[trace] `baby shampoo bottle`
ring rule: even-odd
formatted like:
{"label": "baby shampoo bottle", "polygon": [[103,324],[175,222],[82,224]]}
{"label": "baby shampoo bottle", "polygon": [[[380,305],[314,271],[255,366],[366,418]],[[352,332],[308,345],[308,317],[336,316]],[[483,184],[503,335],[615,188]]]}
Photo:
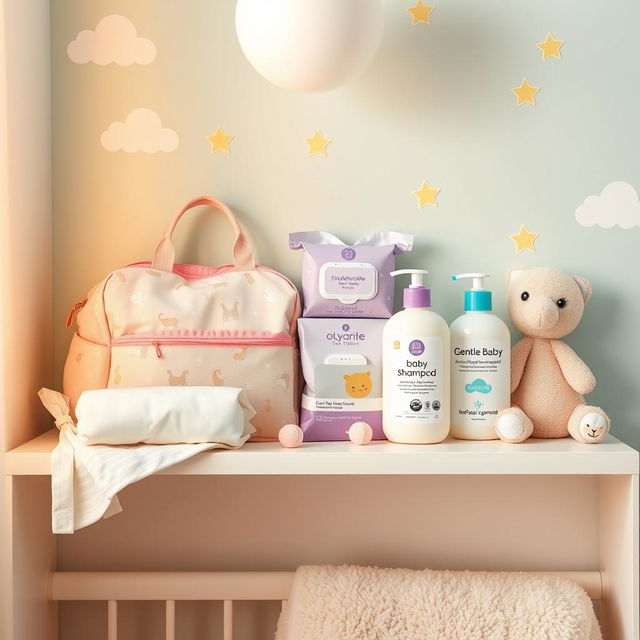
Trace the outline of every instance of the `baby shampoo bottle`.
{"label": "baby shampoo bottle", "polygon": [[445,439],[449,431],[449,382],[449,329],[444,319],[430,309],[430,290],[423,286],[423,277],[428,271],[414,269],[404,269],[391,272],[392,276],[411,274],[411,285],[404,289],[404,310],[397,313],[388,320],[383,331],[383,428],[387,439],[397,443],[422,444],[436,443]]}
{"label": "baby shampoo bottle", "polygon": [[484,288],[483,280],[489,275],[476,272],[452,276],[453,280],[472,278],[472,289],[465,291],[464,304],[465,313],[451,324],[451,432],[454,437],[461,439],[479,440],[496,439],[495,425],[497,412],[510,406],[510,333],[505,323],[492,313],[492,293]]}

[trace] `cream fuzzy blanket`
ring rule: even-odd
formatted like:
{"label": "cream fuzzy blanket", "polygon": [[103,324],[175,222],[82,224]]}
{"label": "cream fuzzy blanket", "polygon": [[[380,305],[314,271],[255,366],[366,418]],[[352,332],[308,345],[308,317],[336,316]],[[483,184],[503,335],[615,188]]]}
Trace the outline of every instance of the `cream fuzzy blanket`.
{"label": "cream fuzzy blanket", "polygon": [[279,621],[276,640],[541,640],[602,640],[601,632],[589,597],[581,587],[570,581],[552,576],[535,576],[519,573],[460,572],[345,566],[304,566],[297,569],[288,606]]}

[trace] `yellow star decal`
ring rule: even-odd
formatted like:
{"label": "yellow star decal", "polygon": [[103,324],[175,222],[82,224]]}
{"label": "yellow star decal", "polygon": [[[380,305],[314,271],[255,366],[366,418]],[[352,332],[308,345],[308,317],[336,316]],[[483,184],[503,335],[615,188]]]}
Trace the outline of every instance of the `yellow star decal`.
{"label": "yellow star decal", "polygon": [[520,106],[526,103],[529,103],[535,105],[535,94],[539,91],[539,87],[532,86],[527,82],[526,78],[523,78],[521,85],[518,87],[510,89],[517,96],[517,105]]}
{"label": "yellow star decal", "polygon": [[327,155],[326,149],[327,145],[333,141],[323,137],[321,132],[318,129],[313,136],[305,139],[305,142],[309,145],[308,154],[311,155],[317,154],[325,156]]}
{"label": "yellow star decal", "polygon": [[546,37],[545,41],[536,44],[537,48],[541,49],[543,56],[543,60],[552,57],[559,58],[561,57],[560,50],[561,46],[564,44],[564,40],[558,40],[554,39],[553,35],[549,32]]}
{"label": "yellow star decal", "polygon": [[431,188],[427,182],[423,181],[420,189],[412,192],[419,200],[419,207],[421,208],[428,204],[434,206],[438,206],[437,200],[437,196],[440,190],[439,188],[432,187]]}
{"label": "yellow star decal", "polygon": [[516,252],[519,253],[524,250],[535,252],[534,242],[540,234],[529,232],[526,227],[522,225],[518,234],[512,235],[509,237],[516,243]]}
{"label": "yellow star decal", "polygon": [[418,0],[415,6],[406,9],[411,14],[412,18],[412,25],[415,25],[419,23],[423,23],[430,24],[430,14],[435,8],[431,6],[427,6],[423,4],[422,0]]}
{"label": "yellow star decal", "polygon": [[228,153],[230,152],[229,144],[234,137],[230,135],[226,135],[223,130],[219,125],[214,133],[206,138],[211,143],[211,153],[219,151],[224,151]]}

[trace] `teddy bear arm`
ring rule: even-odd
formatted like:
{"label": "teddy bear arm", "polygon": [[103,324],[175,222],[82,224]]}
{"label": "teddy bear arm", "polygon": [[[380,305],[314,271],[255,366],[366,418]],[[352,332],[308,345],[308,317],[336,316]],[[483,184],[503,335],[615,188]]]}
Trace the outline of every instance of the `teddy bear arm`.
{"label": "teddy bear arm", "polygon": [[568,384],[579,394],[586,394],[591,392],[595,387],[596,381],[593,373],[572,348],[560,341],[551,341],[552,350],[564,377]]}
{"label": "teddy bear arm", "polygon": [[519,387],[525,368],[526,364],[532,348],[533,342],[530,338],[523,338],[513,346],[511,353],[511,391],[512,393]]}

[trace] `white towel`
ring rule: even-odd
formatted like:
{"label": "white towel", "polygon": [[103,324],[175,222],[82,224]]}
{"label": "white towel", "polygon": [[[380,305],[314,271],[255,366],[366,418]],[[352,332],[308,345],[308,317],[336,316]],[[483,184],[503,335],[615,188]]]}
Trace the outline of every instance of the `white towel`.
{"label": "white towel", "polygon": [[247,409],[249,418],[228,426],[231,433],[225,437],[225,443],[209,442],[196,444],[130,445],[85,445],[78,436],[69,409],[69,399],[62,394],[48,389],[40,389],[39,398],[55,419],[55,423],[60,431],[59,443],[52,453],[51,460],[52,490],[52,533],[70,533],[122,511],[116,494],[123,488],[154,473],[185,460],[201,452],[217,448],[237,448],[243,445],[254,431],[248,421],[253,415],[250,404]]}

